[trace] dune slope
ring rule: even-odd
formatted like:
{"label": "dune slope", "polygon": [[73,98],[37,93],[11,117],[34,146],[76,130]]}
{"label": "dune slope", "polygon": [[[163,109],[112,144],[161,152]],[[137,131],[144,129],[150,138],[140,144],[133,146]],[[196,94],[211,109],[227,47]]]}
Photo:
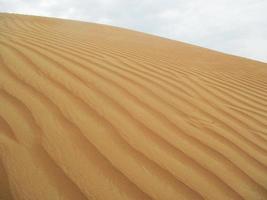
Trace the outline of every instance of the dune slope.
{"label": "dune slope", "polygon": [[99,200],[154,199],[168,200],[187,199],[267,199],[267,64],[224,54],[195,46],[138,32],[102,25],[66,20],[10,14],[0,14],[0,199],[23,199],[27,200],[50,199],[95,199]]}

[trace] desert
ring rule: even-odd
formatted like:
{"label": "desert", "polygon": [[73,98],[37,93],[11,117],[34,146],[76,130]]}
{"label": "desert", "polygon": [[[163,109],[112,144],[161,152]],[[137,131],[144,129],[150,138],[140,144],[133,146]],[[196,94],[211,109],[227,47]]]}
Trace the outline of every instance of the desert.
{"label": "desert", "polygon": [[267,199],[267,64],[160,37],[126,29],[105,25],[69,20],[24,15],[0,13],[0,199],[50,200],[59,199],[135,200],[152,199],[168,200],[187,199]]}

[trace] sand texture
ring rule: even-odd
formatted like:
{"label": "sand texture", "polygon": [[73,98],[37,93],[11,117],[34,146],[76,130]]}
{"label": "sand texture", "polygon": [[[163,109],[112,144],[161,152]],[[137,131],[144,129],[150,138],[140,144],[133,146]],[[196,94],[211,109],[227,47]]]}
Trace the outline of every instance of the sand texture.
{"label": "sand texture", "polygon": [[103,25],[66,20],[10,14],[0,14],[0,199],[39,200],[131,200],[158,199],[162,200],[199,199],[222,200],[227,199],[246,199],[250,200],[267,199],[267,64],[229,55],[187,44],[142,33]]}

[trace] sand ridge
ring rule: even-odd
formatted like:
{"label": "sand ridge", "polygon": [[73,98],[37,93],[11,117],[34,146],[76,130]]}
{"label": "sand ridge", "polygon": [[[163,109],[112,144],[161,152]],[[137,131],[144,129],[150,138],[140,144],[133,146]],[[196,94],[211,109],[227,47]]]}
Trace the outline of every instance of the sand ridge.
{"label": "sand ridge", "polygon": [[108,26],[67,20],[11,14],[0,14],[0,179],[0,199],[165,199],[267,199],[267,64],[225,54],[195,46],[134,31]]}

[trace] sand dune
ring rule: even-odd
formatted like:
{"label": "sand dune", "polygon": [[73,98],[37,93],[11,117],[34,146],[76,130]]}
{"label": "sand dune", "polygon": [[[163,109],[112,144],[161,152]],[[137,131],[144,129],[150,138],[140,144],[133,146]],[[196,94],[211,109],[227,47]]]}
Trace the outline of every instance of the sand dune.
{"label": "sand dune", "polygon": [[95,199],[99,200],[154,199],[168,200],[187,199],[267,199],[267,64],[220,53],[203,48],[134,31],[96,24],[48,18],[9,14],[0,14],[0,199],[23,199],[27,200],[50,199]]}

